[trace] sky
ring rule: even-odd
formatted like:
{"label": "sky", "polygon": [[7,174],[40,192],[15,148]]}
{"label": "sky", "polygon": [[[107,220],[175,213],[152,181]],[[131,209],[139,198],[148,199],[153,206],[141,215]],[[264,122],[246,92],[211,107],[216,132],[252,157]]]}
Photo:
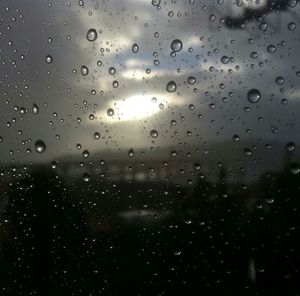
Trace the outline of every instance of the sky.
{"label": "sky", "polygon": [[[248,0],[240,7],[230,1],[161,1],[157,7],[151,0],[69,1],[7,1],[1,0],[0,5],[0,87],[1,100],[0,115],[0,161],[6,163],[31,163],[61,161],[67,157],[85,161],[82,151],[88,150],[91,158],[100,158],[104,153],[110,162],[115,158],[128,160],[128,150],[139,151],[135,155],[135,161],[144,160],[143,152],[154,160],[168,158],[172,152],[177,151],[177,160],[192,150],[191,163],[209,158],[213,159],[212,166],[220,161],[239,168],[241,157],[246,166],[260,158],[259,164],[252,165],[250,172],[276,165],[285,154],[285,145],[292,141],[297,147],[299,140],[299,88],[300,74],[299,43],[299,5],[293,5],[278,13],[270,10],[262,20],[250,20],[244,29],[227,27],[221,19],[241,16],[248,9],[260,9],[266,1],[261,1],[261,7]],[[258,102],[250,102],[248,95],[249,90],[258,90],[260,94]],[[171,43],[178,39],[182,45],[181,50],[172,53]],[[97,31],[97,39],[88,41],[87,33],[91,28]],[[175,82],[176,90],[168,93],[167,86],[169,82]],[[272,143],[279,146],[275,150],[259,148]],[[253,153],[250,157],[244,155],[244,148],[250,148]],[[39,153],[38,141],[42,141],[46,149]],[[133,44],[138,44],[138,52],[133,51]],[[232,140],[236,134],[240,139],[238,143]],[[151,137],[151,131],[157,131],[157,137]],[[83,75],[83,66],[88,69],[87,75]]]}

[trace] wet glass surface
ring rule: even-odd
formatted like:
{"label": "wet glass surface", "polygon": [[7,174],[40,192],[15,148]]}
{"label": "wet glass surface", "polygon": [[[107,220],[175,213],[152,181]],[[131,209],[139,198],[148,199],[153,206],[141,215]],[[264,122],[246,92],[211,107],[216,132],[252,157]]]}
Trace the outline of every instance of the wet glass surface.
{"label": "wet glass surface", "polygon": [[300,7],[296,0],[215,0],[105,0],[43,1],[0,0],[0,9],[0,295],[300,295],[299,215],[300,205],[300,171],[299,138],[300,126],[299,83],[300,79],[299,36]]}

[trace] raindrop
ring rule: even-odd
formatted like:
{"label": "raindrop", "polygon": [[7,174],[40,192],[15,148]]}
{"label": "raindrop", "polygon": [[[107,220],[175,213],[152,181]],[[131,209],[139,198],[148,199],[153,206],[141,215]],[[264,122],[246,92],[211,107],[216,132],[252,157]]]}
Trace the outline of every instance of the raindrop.
{"label": "raindrop", "polygon": [[51,55],[47,55],[45,59],[46,63],[50,64],[51,63],[53,62],[53,59]]}
{"label": "raindrop", "polygon": [[95,41],[97,38],[97,32],[96,30],[92,28],[91,30],[90,28],[86,35],[87,40],[91,42]]}
{"label": "raindrop", "polygon": [[196,78],[193,76],[189,76],[191,77],[188,77],[187,81],[190,85],[194,85],[196,82]]}
{"label": "raindrop", "polygon": [[182,44],[181,40],[177,39],[176,39],[172,41],[171,45],[171,49],[175,52],[179,52],[182,48],[183,45]]}
{"label": "raindrop", "polygon": [[223,64],[227,64],[229,62],[229,58],[227,56],[223,56],[221,57],[221,61]]}
{"label": "raindrop", "polygon": [[134,150],[132,149],[131,148],[128,152],[128,156],[131,157],[135,156],[134,155]]}
{"label": "raindrop", "polygon": [[157,138],[158,136],[158,132],[155,130],[151,130],[150,132],[150,136],[153,138]]}
{"label": "raindrop", "polygon": [[82,153],[82,155],[84,158],[88,158],[90,154],[88,150],[84,150]]}
{"label": "raindrop", "polygon": [[37,140],[35,143],[35,148],[36,152],[41,153],[45,152],[46,148],[46,146],[45,142],[41,140]]}
{"label": "raindrop", "polygon": [[169,92],[175,92],[177,88],[177,86],[175,82],[174,81],[170,81],[170,83],[169,81],[166,87],[166,90]]}
{"label": "raindrop", "polygon": [[296,27],[296,23],[292,22],[291,21],[288,25],[288,30],[293,31],[294,31]]}
{"label": "raindrop", "polygon": [[101,135],[100,134],[99,132],[95,132],[93,136],[94,136],[94,139],[99,139]]}
{"label": "raindrop", "polygon": [[260,100],[261,96],[261,94],[259,90],[255,89],[250,89],[252,90],[249,90],[247,95],[248,99],[249,102],[252,103],[256,103]]}
{"label": "raindrop", "polygon": [[113,88],[117,88],[119,85],[118,81],[115,80],[115,82],[114,80],[112,84]]}
{"label": "raindrop", "polygon": [[295,150],[295,144],[292,142],[288,142],[290,143],[287,143],[285,147],[286,151],[291,152]]}
{"label": "raindrop", "polygon": [[34,114],[38,114],[39,112],[39,107],[35,104],[33,104],[32,107],[32,111]]}
{"label": "raindrop", "polygon": [[90,180],[90,175],[86,172],[85,172],[82,177],[84,182],[89,182]]}
{"label": "raindrop", "polygon": [[84,76],[88,75],[89,71],[89,69],[84,65],[82,65],[81,68],[81,74]]}
{"label": "raindrop", "polygon": [[152,0],[152,2],[151,2],[153,6],[159,6],[161,1],[162,0]]}
{"label": "raindrop", "polygon": [[276,84],[281,85],[284,83],[284,78],[279,76],[275,79]]}
{"label": "raindrop", "polygon": [[114,75],[116,73],[116,69],[114,67],[110,67],[109,70],[109,74]]}
{"label": "raindrop", "polygon": [[114,114],[114,110],[111,108],[110,107],[107,111],[107,115],[109,116],[113,116]]}
{"label": "raindrop", "polygon": [[268,52],[273,54],[276,50],[276,47],[273,45],[269,45],[267,48],[267,50]]}
{"label": "raindrop", "polygon": [[132,51],[133,53],[137,53],[139,51],[139,47],[135,42],[132,46]]}

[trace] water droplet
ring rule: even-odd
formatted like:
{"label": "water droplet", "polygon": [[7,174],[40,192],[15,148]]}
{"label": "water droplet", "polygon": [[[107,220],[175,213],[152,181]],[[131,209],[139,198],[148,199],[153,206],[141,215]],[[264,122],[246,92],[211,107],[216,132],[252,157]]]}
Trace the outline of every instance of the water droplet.
{"label": "water droplet", "polygon": [[291,21],[288,25],[288,30],[293,31],[296,29],[296,23],[292,22]]}
{"label": "water droplet", "polygon": [[233,139],[234,142],[239,142],[240,141],[240,137],[237,135],[233,135],[232,139]]}
{"label": "water droplet", "polygon": [[196,82],[196,78],[193,76],[189,76],[191,77],[188,77],[187,81],[190,85],[194,85]]}
{"label": "water droplet", "polygon": [[93,28],[91,29],[89,29],[86,35],[87,40],[91,42],[95,41],[97,38],[97,31]]}
{"label": "water droplet", "polygon": [[47,55],[45,59],[46,63],[50,64],[51,63],[53,62],[53,59],[51,55]]}
{"label": "water droplet", "polygon": [[292,142],[290,142],[286,144],[285,149],[289,152],[291,152],[295,150],[295,144]]}
{"label": "water droplet", "polygon": [[255,89],[250,89],[252,90],[249,90],[247,95],[248,99],[249,102],[252,103],[256,103],[260,100],[261,96],[261,94],[259,90]]}
{"label": "water droplet", "polygon": [[35,143],[35,148],[36,152],[41,153],[45,152],[46,148],[46,146],[45,142],[41,140],[37,140]]}
{"label": "water droplet", "polygon": [[119,85],[118,81],[115,80],[115,82],[114,80],[112,84],[113,88],[117,88]]}
{"label": "water droplet", "polygon": [[109,74],[114,75],[116,73],[116,69],[114,67],[110,67],[109,70]]}
{"label": "water droplet", "polygon": [[151,2],[153,6],[159,6],[161,1],[162,0],[152,0],[152,2]]}
{"label": "water droplet", "polygon": [[267,50],[268,52],[273,54],[276,50],[276,47],[273,45],[269,45],[267,48]]}
{"label": "water droplet", "polygon": [[95,132],[93,136],[94,136],[94,139],[99,139],[101,136],[99,132]]}
{"label": "water droplet", "polygon": [[84,182],[89,182],[90,180],[90,176],[86,171],[82,176]]}
{"label": "water droplet", "polygon": [[183,45],[182,44],[181,40],[177,39],[176,39],[172,41],[171,45],[171,49],[175,52],[179,52],[182,48]]}
{"label": "water droplet", "polygon": [[132,46],[132,51],[133,53],[137,53],[139,51],[139,47],[135,42]]}
{"label": "water droplet", "polygon": [[81,68],[81,74],[84,76],[88,75],[89,71],[89,69],[84,65],[82,65]]}
{"label": "water droplet", "polygon": [[170,83],[169,81],[166,87],[166,90],[169,92],[175,92],[177,88],[177,86],[175,82],[174,81],[170,81]]}
{"label": "water droplet", "polygon": [[221,61],[223,64],[227,64],[229,62],[229,58],[227,56],[223,56],[221,57]]}
{"label": "water droplet", "polygon": [[284,83],[284,78],[279,76],[275,79],[276,84],[281,85]]}
{"label": "water droplet", "polygon": [[107,111],[107,115],[109,116],[113,116],[114,114],[114,110],[111,108],[110,107]]}
{"label": "water droplet", "polygon": [[32,107],[32,111],[34,114],[38,114],[39,112],[39,107],[35,104],[33,104]]}
{"label": "water droplet", "polygon": [[84,158],[88,158],[90,154],[88,150],[84,150],[82,153],[82,155]]}
{"label": "water droplet", "polygon": [[135,156],[134,155],[134,150],[132,149],[131,148],[128,152],[128,156],[131,157]]}
{"label": "water droplet", "polygon": [[158,132],[155,130],[151,130],[150,132],[150,136],[153,138],[157,138],[158,136]]}

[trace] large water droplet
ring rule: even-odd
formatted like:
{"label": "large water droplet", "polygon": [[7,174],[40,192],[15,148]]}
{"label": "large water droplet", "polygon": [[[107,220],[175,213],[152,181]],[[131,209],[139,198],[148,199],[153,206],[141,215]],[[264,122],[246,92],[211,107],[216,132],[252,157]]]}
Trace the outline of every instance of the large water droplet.
{"label": "large water droplet", "polygon": [[221,61],[223,64],[227,64],[229,62],[229,58],[227,56],[223,56],[221,57]]}
{"label": "large water droplet", "polygon": [[175,82],[174,81],[170,81],[170,83],[169,81],[166,87],[166,90],[169,92],[175,92],[177,88],[177,86]]}
{"label": "large water droplet", "polygon": [[182,48],[182,44],[181,40],[177,39],[176,39],[172,41],[171,45],[171,49],[176,52],[179,52]]}
{"label": "large water droplet", "polygon": [[95,41],[97,38],[97,32],[96,30],[92,28],[91,30],[90,28],[86,35],[87,40],[91,42]]}
{"label": "large water droplet", "polygon": [[41,140],[37,140],[35,143],[35,148],[36,152],[41,153],[45,152],[46,148],[46,146],[45,142]]}
{"label": "large water droplet", "polygon": [[259,90],[255,89],[250,89],[252,90],[249,90],[247,95],[248,99],[249,102],[252,103],[256,103],[260,100],[261,96],[261,94]]}
{"label": "large water droplet", "polygon": [[158,134],[159,133],[155,130],[151,130],[150,132],[150,136],[153,138],[157,138]]}

